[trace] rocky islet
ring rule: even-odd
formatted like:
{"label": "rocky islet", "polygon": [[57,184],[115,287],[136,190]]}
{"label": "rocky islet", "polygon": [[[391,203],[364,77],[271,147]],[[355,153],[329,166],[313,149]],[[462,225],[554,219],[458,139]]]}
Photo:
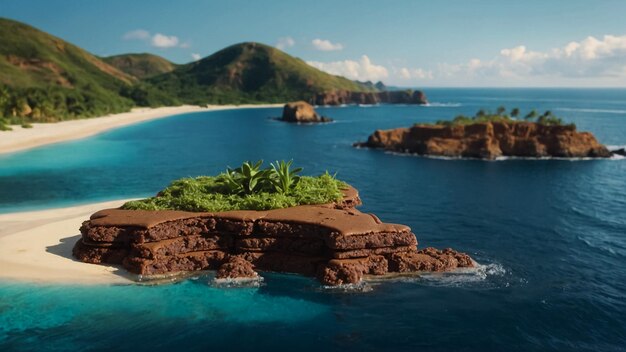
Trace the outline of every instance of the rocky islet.
{"label": "rocky islet", "polygon": [[295,102],[291,102],[284,105],[282,116],[278,119],[285,122],[298,123],[321,123],[332,122],[333,120],[327,117],[318,115],[313,106],[305,101],[299,101]]}
{"label": "rocky islet", "polygon": [[575,125],[546,125],[534,122],[481,122],[465,125],[442,125],[418,124],[411,127],[386,130],[378,130],[369,136],[366,142],[355,143],[355,146],[382,149],[395,152],[448,157],[462,157],[486,159],[495,159],[502,156],[539,158],[546,157],[575,158],[608,158],[613,154],[589,132],[577,132]]}
{"label": "rocky islet", "polygon": [[148,278],[201,270],[217,270],[216,278],[256,278],[258,271],[288,272],[315,277],[323,284],[332,286],[358,283],[368,275],[383,275],[396,272],[447,271],[462,267],[473,267],[474,263],[468,255],[449,249],[441,250],[430,248],[418,250],[416,237],[408,226],[384,223],[374,215],[363,213],[353,207],[361,203],[357,191],[350,187],[345,192],[344,200],[333,204],[309,205],[263,211],[242,210],[212,213],[200,213],[165,210],[157,211],[109,209],[95,213],[81,227],[82,238],[74,246],[73,255],[81,261],[98,264],[120,264],[130,272]]}

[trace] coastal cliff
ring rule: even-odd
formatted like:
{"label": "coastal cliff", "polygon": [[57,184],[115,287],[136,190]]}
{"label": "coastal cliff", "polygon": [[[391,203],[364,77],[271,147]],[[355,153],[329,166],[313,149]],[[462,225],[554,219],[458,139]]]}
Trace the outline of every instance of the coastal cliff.
{"label": "coastal cliff", "polygon": [[315,94],[310,103],[316,105],[331,105],[354,104],[376,104],[380,103],[401,104],[411,104],[422,105],[429,104],[425,95],[422,91],[414,91],[410,90],[398,91],[364,92],[357,92],[341,90]]}
{"label": "coastal cliff", "polygon": [[578,132],[574,125],[545,125],[533,122],[486,122],[463,125],[417,125],[407,128],[400,128],[388,130],[377,130],[363,143],[356,143],[355,146],[362,147],[378,148],[396,152],[435,156],[480,158],[492,160],[502,156],[527,157],[559,157],[570,158],[593,157],[603,158],[610,157],[611,153],[589,132]]}

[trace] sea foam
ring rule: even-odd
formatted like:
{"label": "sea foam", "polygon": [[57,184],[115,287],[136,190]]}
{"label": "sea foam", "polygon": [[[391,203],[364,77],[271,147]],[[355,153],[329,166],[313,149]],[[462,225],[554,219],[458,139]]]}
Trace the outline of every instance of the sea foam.
{"label": "sea foam", "polygon": [[580,108],[556,108],[555,110],[561,111],[574,112],[596,113],[618,114],[626,114],[626,110],[616,109],[600,109]]}
{"label": "sea foam", "polygon": [[444,103],[440,102],[431,102],[423,106],[428,107],[461,107],[462,105],[461,103],[447,102]]}

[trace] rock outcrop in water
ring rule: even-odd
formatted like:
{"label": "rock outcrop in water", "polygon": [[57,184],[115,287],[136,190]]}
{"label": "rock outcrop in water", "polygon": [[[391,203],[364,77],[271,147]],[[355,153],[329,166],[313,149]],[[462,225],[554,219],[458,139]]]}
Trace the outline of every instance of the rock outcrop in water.
{"label": "rock outcrop in water", "polygon": [[387,130],[377,130],[363,143],[356,143],[355,146],[362,147],[378,148],[395,152],[448,157],[465,157],[487,159],[494,159],[502,156],[525,157],[549,157],[578,158],[589,157],[604,158],[612,156],[605,146],[599,143],[590,132],[577,132],[574,125],[546,125],[530,122],[486,122],[466,125],[416,125],[412,127]]}
{"label": "rock outcrop in water", "polygon": [[407,226],[383,223],[375,215],[363,213],[353,208],[361,202],[355,189],[348,189],[342,202],[334,204],[303,206],[265,211],[233,211],[213,213],[198,213],[166,210],[156,211],[109,209],[95,213],[81,227],[82,238],[75,245],[73,253],[79,260],[90,263],[121,264],[130,272],[148,277],[158,277],[167,274],[201,270],[217,270],[216,278],[256,278],[258,271],[288,272],[317,277],[324,285],[335,285],[357,283],[367,275],[383,275],[394,272],[446,271],[461,267],[471,267],[475,264],[468,255],[448,249],[442,251],[431,248],[418,250],[415,236]]}
{"label": "rock outcrop in water", "polygon": [[412,104],[423,105],[428,104],[425,94],[421,91],[405,90],[407,91],[393,91],[369,92],[331,91],[333,92],[318,93],[312,98],[311,103],[318,105],[332,105],[355,104],[376,104],[380,103],[399,104]]}
{"label": "rock outcrop in water", "polygon": [[617,148],[619,149],[612,150],[611,153],[615,155],[624,156],[626,157],[626,148]]}
{"label": "rock outcrop in water", "polygon": [[302,123],[316,123],[331,122],[332,120],[330,118],[318,115],[314,109],[313,106],[306,102],[302,101],[288,103],[284,105],[282,116],[280,120],[287,122]]}

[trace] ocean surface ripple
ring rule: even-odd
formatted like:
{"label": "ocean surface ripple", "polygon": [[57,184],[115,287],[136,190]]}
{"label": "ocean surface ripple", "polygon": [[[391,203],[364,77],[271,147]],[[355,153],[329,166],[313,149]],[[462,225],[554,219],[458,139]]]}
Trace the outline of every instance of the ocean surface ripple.
{"label": "ocean surface ripple", "polygon": [[114,346],[120,350],[202,350],[213,349],[274,350],[391,350],[536,351],[555,350],[620,351],[626,347],[626,161],[620,160],[510,160],[499,162],[402,157],[374,150],[351,148],[353,142],[365,140],[372,131],[434,121],[502,106],[553,111],[610,146],[626,146],[625,90],[493,89],[428,89],[432,107],[381,105],[371,108],[353,106],[318,109],[321,114],[334,118],[337,123],[320,126],[302,126],[273,122],[267,117],[280,115],[280,109],[253,109],[187,114],[112,131],[88,139],[0,156],[0,212],[11,212],[112,199],[151,196],[173,179],[217,172],[246,160],[293,159],[310,174],[332,171],[360,190],[364,203],[361,210],[375,213],[384,221],[411,225],[421,246],[450,247],[469,253],[480,265],[476,269],[368,282],[360,287],[341,290],[322,289],[313,279],[293,275],[265,274],[263,282],[253,287],[215,287],[206,276],[161,286],[69,286],[0,282],[0,350],[102,350]]}

